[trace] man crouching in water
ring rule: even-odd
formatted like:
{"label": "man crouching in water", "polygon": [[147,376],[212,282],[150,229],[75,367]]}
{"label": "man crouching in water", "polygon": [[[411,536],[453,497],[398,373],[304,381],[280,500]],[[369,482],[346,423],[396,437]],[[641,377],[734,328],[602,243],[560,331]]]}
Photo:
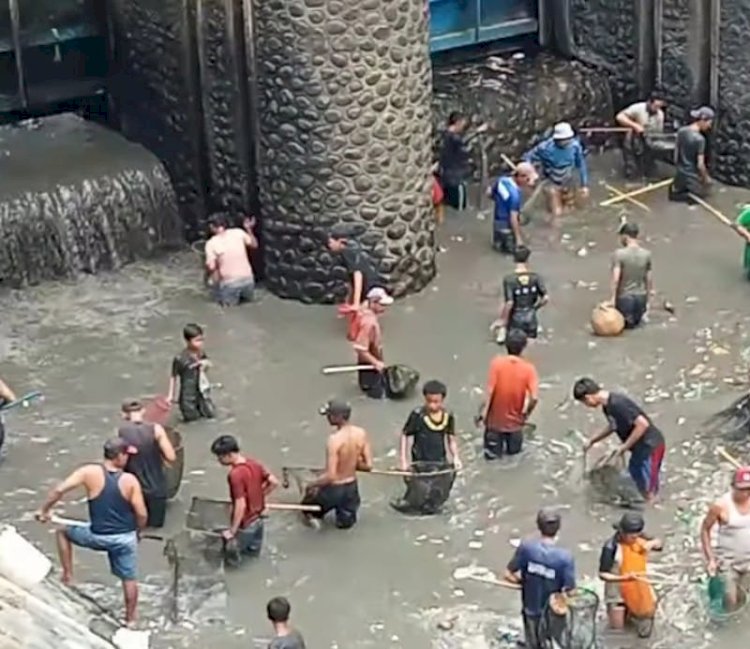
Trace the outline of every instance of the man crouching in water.
{"label": "man crouching in water", "polygon": [[331,400],[320,410],[321,414],[326,416],[329,423],[334,429],[328,439],[326,449],[326,468],[320,476],[307,486],[302,505],[320,505],[320,512],[305,515],[310,524],[315,519],[322,519],[328,512],[335,510],[336,527],[343,529],[351,528],[357,522],[357,512],[361,504],[356,475],[357,471],[372,471],[372,451],[367,432],[362,428],[350,424],[351,408],[348,404],[337,400]]}

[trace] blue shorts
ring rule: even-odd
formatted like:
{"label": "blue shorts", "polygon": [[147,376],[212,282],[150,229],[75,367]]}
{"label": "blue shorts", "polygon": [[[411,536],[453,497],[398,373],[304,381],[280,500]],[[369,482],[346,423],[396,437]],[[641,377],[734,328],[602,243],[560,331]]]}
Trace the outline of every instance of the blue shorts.
{"label": "blue shorts", "polygon": [[264,523],[263,519],[259,518],[238,531],[236,538],[240,552],[245,555],[256,556],[261,552],[264,536]]}
{"label": "blue shorts", "polygon": [[665,452],[665,445],[663,444],[653,449],[649,454],[631,454],[628,467],[629,473],[640,491],[644,495],[654,495],[658,493],[660,485],[660,474]]}
{"label": "blue shorts", "polygon": [[236,306],[243,302],[250,302],[254,300],[254,279],[250,278],[219,283],[213,286],[212,291],[214,299],[222,306]]}
{"label": "blue shorts", "polygon": [[126,581],[135,580],[137,576],[137,555],[138,539],[135,531],[121,534],[99,535],[92,532],[89,524],[67,526],[64,531],[65,535],[72,544],[92,550],[107,552],[111,573],[122,580]]}

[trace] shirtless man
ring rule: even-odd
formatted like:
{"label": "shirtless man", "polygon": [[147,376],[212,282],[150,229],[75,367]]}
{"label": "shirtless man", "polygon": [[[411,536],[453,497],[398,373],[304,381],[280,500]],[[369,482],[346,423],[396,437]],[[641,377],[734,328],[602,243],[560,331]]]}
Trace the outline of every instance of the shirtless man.
{"label": "shirtless man", "polygon": [[79,468],[52,490],[36,517],[41,522],[48,522],[51,518],[51,510],[65,494],[83,486],[88,499],[89,523],[70,525],[56,531],[58,550],[62,567],[62,581],[67,584],[72,581],[73,559],[72,545],[107,553],[111,572],[122,581],[125,603],[125,619],[128,624],[135,623],[138,594],[136,577],[137,569],[138,533],[146,527],[148,516],[141,487],[136,477],[123,471],[133,450],[124,439],[114,438],[104,443],[104,461],[100,464],[88,464]]}
{"label": "shirtless man", "polygon": [[372,471],[372,452],[367,432],[362,428],[350,424],[351,408],[347,403],[332,399],[319,412],[326,416],[333,430],[328,439],[326,449],[326,468],[318,478],[308,485],[302,504],[320,506],[321,512],[306,515],[309,522],[313,519],[322,519],[328,512],[335,510],[336,527],[340,529],[349,529],[356,523],[360,500],[356,475],[357,471]]}
{"label": "shirtless man", "polygon": [[242,228],[230,227],[230,220],[227,214],[221,213],[212,216],[209,222],[209,227],[212,235],[205,247],[205,260],[206,270],[212,281],[212,288],[215,300],[222,306],[235,306],[243,302],[251,302],[254,297],[255,284],[254,273],[247,252],[258,248],[258,242],[253,232],[255,218],[245,218]]}

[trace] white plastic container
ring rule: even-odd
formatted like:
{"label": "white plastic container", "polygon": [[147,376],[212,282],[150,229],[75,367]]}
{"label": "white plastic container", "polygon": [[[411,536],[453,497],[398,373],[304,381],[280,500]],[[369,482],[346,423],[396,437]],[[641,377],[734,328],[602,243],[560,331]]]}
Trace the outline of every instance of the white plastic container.
{"label": "white plastic container", "polygon": [[32,545],[11,526],[3,526],[0,530],[0,575],[22,588],[28,589],[38,584],[45,579],[51,569],[52,565],[49,559]]}
{"label": "white plastic container", "polygon": [[113,644],[119,649],[149,649],[150,631],[145,630],[141,631],[124,628],[119,628],[112,638]]}

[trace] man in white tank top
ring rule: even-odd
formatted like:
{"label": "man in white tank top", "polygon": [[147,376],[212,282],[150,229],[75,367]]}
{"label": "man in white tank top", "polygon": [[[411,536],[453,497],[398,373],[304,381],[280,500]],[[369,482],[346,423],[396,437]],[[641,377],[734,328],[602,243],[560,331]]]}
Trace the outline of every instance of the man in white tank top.
{"label": "man in white tank top", "polygon": [[[722,574],[726,585],[726,604],[728,609],[733,609],[742,603],[740,595],[742,590],[746,595],[750,587],[750,467],[743,467],[736,470],[732,483],[732,490],[717,501],[711,506],[703,522],[701,532],[701,543],[709,575]],[[717,527],[714,547],[712,531]]]}

